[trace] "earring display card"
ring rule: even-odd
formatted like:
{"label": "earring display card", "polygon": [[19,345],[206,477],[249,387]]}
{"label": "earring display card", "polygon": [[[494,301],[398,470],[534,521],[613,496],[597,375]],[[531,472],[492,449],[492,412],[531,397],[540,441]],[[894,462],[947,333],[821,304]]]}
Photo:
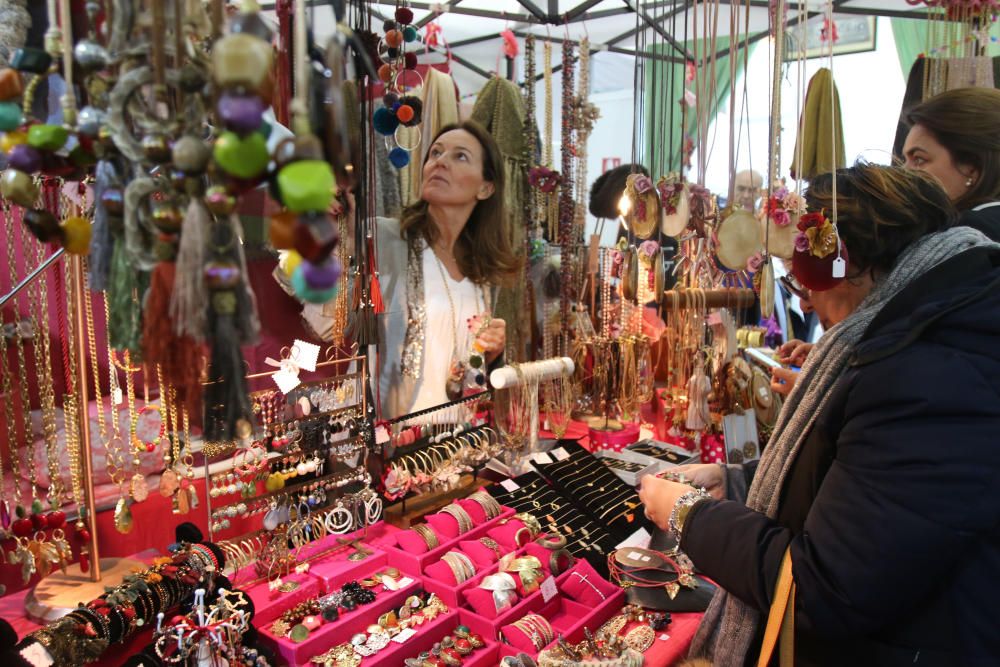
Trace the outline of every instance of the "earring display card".
{"label": "earring display card", "polygon": [[270,589],[268,580],[248,588],[241,589],[251,598],[255,610],[254,623],[260,625],[265,625],[271,623],[281,615],[283,611],[311,597],[317,596],[321,590],[321,583],[314,577],[307,573],[293,573],[281,577],[282,584],[287,587],[296,586],[294,590],[287,592]]}
{"label": "earring display card", "polygon": [[760,452],[757,427],[757,420],[754,411],[747,411],[742,414],[733,413],[723,416],[723,432],[726,450],[726,459],[729,464],[742,464],[759,458]]}

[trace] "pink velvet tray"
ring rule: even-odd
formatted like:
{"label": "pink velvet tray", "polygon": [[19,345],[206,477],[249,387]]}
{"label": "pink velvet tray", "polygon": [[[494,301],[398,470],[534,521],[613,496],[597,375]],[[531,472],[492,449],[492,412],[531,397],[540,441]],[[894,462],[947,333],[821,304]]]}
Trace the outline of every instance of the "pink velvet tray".
{"label": "pink velvet tray", "polygon": [[[447,604],[451,606],[458,606],[465,601],[464,592],[477,587],[486,576],[497,573],[499,569],[499,561],[488,568],[481,569],[475,576],[458,586],[452,586],[447,583],[433,578],[425,574],[423,580],[426,590],[436,594]],[[524,548],[513,553],[518,557],[524,553]]]}
{"label": "pink velvet tray", "polygon": [[[620,611],[624,603],[624,592],[620,590],[615,596],[610,597],[595,608],[589,607],[558,596],[537,608],[523,613],[538,613],[549,621],[557,636],[561,635],[570,643],[576,643],[584,639],[584,628],[594,631],[609,619]],[[499,658],[514,655],[522,651],[502,642],[499,649]],[[506,624],[523,617],[522,613],[510,619]],[[498,625],[497,632],[502,627]],[[537,657],[537,653],[530,655]]]}
{"label": "pink velvet tray", "polygon": [[270,590],[266,580],[249,588],[244,588],[238,585],[251,599],[254,605],[255,612],[254,623],[258,625],[268,624],[279,617],[283,611],[311,597],[321,594],[321,585],[318,579],[306,573],[293,573],[289,575],[281,577],[282,582],[295,582],[299,584],[297,589],[288,593]]}
{"label": "pink velvet tray", "polygon": [[[408,596],[417,592],[420,588],[420,582],[411,579],[404,587],[394,591],[376,591],[376,599],[373,603],[361,606],[350,612],[342,611],[338,620],[332,623],[325,623],[310,634],[304,642],[296,643],[286,638],[278,638],[270,632],[271,623],[259,623],[256,618],[253,623],[258,628],[261,640],[274,649],[287,663],[296,664],[307,662],[312,656],[322,653],[338,644],[349,640],[352,635],[363,631],[369,625],[377,622],[378,617],[382,614],[399,608]],[[368,568],[360,573],[358,577],[365,577],[379,570],[380,566],[370,564]],[[293,604],[285,604],[281,610],[289,608]],[[319,585],[319,579],[313,578],[315,582]]]}
{"label": "pink velvet tray", "polygon": [[362,561],[353,561],[349,559],[350,552],[340,552],[313,564],[308,572],[320,581],[322,590],[327,593],[339,588],[347,581],[356,580],[362,575],[387,567],[387,556],[384,551],[374,548],[368,548],[373,553]]}

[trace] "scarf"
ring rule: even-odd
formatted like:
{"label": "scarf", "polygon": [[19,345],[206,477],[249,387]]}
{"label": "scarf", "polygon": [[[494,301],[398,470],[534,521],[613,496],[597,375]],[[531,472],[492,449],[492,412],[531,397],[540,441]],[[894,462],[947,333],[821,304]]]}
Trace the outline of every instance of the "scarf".
{"label": "scarf", "polygon": [[[777,516],[778,503],[786,477],[800,449],[844,374],[850,354],[874,318],[891,299],[915,279],[937,264],[973,247],[990,243],[980,232],[967,227],[956,227],[923,237],[906,248],[888,275],[878,283],[853,313],[826,333],[809,356],[778,418],[771,440],[760,461],[748,495],[747,506],[773,519]],[[710,604],[692,643],[691,655],[707,655],[714,665],[725,667],[743,666],[762,619],[762,613],[719,588]]]}

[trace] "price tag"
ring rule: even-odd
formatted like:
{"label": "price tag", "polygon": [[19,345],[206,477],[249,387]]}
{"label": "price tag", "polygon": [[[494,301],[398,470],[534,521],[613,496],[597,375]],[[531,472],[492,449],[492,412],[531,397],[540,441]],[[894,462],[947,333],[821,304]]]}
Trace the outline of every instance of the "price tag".
{"label": "price tag", "polygon": [[120,388],[116,387],[113,393],[113,402],[115,406],[123,404],[123,393]]}
{"label": "price tag", "polygon": [[401,644],[408,640],[416,634],[416,630],[412,628],[406,628],[393,637],[391,641]]}
{"label": "price tag", "polygon": [[557,595],[558,591],[557,591],[555,579],[551,575],[542,582],[540,589],[543,597],[543,601],[547,603]]}
{"label": "price tag", "polygon": [[838,279],[846,277],[846,261],[842,257],[838,257],[832,261],[832,277]]}
{"label": "price tag", "polygon": [[500,484],[502,488],[509,492],[515,492],[520,488],[518,484],[510,479],[508,479],[501,482]]}
{"label": "price tag", "polygon": [[408,577],[404,577],[395,584],[397,585],[397,590],[405,588],[413,583],[412,579]]}
{"label": "price tag", "polygon": [[278,371],[272,375],[272,378],[283,394],[287,394],[292,390],[298,386],[301,382],[297,373],[291,373],[283,371]]}
{"label": "price tag", "polygon": [[[647,549],[651,540],[651,534],[644,528],[640,528],[624,541],[616,546],[616,549],[636,548]],[[642,555],[632,551],[628,556],[640,559]]]}
{"label": "price tag", "polygon": [[375,430],[375,434],[376,444],[383,445],[390,441],[390,436],[388,430],[384,425],[379,425]]}
{"label": "price tag", "polygon": [[551,454],[555,457],[557,461],[562,461],[566,459],[570,456],[568,452],[563,447],[559,447],[551,451]]}
{"label": "price tag", "polygon": [[553,461],[547,452],[540,452],[533,455],[534,460],[538,463],[545,464],[552,464]]}

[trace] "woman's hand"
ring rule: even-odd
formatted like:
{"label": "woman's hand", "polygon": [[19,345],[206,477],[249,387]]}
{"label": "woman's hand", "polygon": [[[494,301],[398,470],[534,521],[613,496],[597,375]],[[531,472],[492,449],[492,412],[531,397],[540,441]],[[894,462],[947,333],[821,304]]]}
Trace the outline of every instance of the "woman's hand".
{"label": "woman's hand", "polygon": [[492,363],[504,351],[506,338],[506,324],[504,320],[499,318],[492,318],[485,330],[480,334],[476,340],[482,348],[487,364]]}
{"label": "woman's hand", "polygon": [[786,396],[790,393],[798,378],[799,372],[787,368],[779,367],[771,368],[772,379],[770,385],[773,392]]}
{"label": "woman's hand", "polygon": [[668,479],[676,478],[684,482],[690,482],[693,486],[704,488],[714,499],[725,500],[724,472],[721,465],[712,463],[713,464],[692,464],[677,466],[669,469],[668,473],[663,473]]}
{"label": "woman's hand", "polygon": [[778,348],[776,357],[780,363],[790,365],[801,366],[815,345],[796,339],[792,339]]}
{"label": "woman's hand", "polygon": [[684,494],[696,490],[689,486],[657,477],[653,475],[647,475],[642,480],[639,496],[645,508],[645,515],[659,527],[664,530],[669,530],[669,518],[678,499]]}

